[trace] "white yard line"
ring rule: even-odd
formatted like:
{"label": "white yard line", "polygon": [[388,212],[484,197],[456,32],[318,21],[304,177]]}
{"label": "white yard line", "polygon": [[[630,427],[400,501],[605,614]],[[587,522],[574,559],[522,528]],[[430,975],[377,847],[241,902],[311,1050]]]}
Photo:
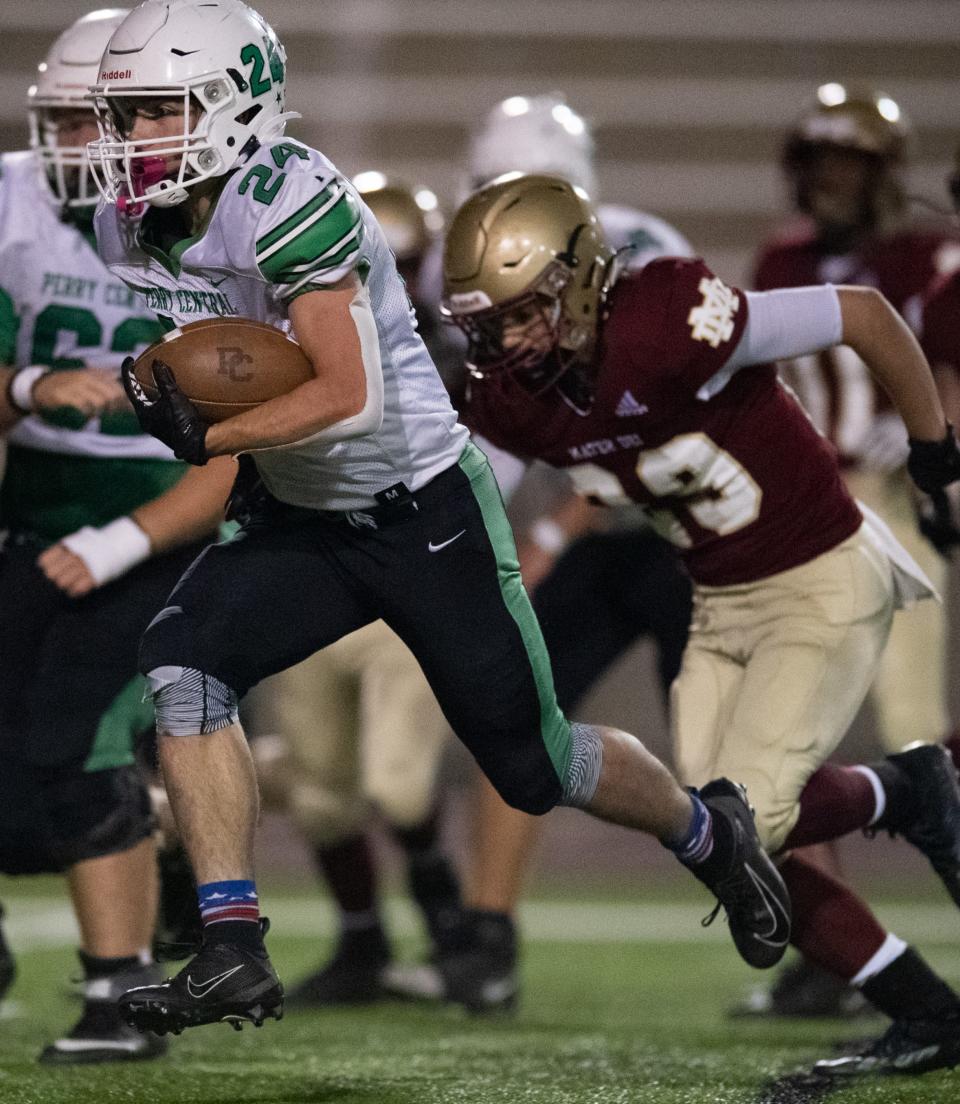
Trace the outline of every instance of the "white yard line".
{"label": "white yard line", "polygon": [[[659,903],[601,903],[566,901],[529,901],[521,909],[521,927],[525,939],[536,942],[609,943],[682,943],[719,942],[728,939],[725,924],[720,920],[705,930],[698,924],[708,905]],[[76,926],[68,905],[28,898],[6,897],[4,928],[15,951],[25,951],[32,948],[70,945],[76,943]],[[950,904],[882,904],[877,910],[881,920],[905,940],[931,944],[960,946],[960,917]],[[319,898],[315,901],[268,896],[265,903],[275,933],[300,938],[334,933],[334,912],[326,901]],[[410,903],[399,899],[387,902],[391,931],[400,937],[421,934],[422,927]]]}

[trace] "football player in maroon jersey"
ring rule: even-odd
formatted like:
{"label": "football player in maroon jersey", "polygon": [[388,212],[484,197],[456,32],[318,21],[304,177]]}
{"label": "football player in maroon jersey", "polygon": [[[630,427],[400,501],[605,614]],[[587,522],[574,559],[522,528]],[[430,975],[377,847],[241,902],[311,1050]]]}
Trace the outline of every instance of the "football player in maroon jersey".
{"label": "football player in maroon jersey", "polygon": [[[797,215],[767,241],[757,256],[753,284],[759,289],[835,282],[874,286],[912,322],[918,295],[935,275],[960,265],[960,244],[945,223],[911,219],[901,176],[909,151],[910,127],[899,105],[882,92],[830,83],[822,85],[787,135],[781,159]],[[944,562],[916,531],[913,498],[906,470],[907,433],[887,394],[871,377],[861,358],[848,346],[842,345],[782,363],[779,369],[821,431],[838,449],[845,481],[854,496],[882,514],[896,536],[941,592],[947,582]],[[914,740],[938,741],[948,729],[945,677],[946,619],[939,603],[924,603],[911,618],[896,618],[869,694],[881,744],[887,752],[897,752]],[[849,990],[801,959],[786,966],[771,991],[756,990],[738,1012],[785,1014],[832,1014],[851,1007]],[[836,873],[836,859],[823,855]]]}
{"label": "football player in maroon jersey", "polygon": [[683,666],[672,692],[672,730],[680,772],[694,785],[721,770],[745,781],[766,846],[780,852],[795,911],[792,943],[818,963],[850,981],[895,1023],[864,1052],[820,1065],[836,1075],[907,1065],[914,1072],[960,1062],[960,999],[906,944],[880,926],[864,904],[831,876],[788,851],[870,825],[896,829],[924,852],[960,906],[960,792],[950,758],[938,744],[917,745],[866,768],[822,765],[852,720],[870,684],[896,608],[932,594],[928,580],[875,514],[858,506],[844,485],[834,452],[778,378],[772,361],[846,343],[856,350],[895,403],[911,435],[910,471],[928,495],[960,478],[960,453],[918,343],[889,303],[873,288],[822,286],[751,294],[724,284],[699,260],[659,259],[635,274],[619,272],[584,193],[558,178],[509,174],[473,195],[456,213],[446,241],[444,311],[468,335],[471,382],[464,413],[474,428],[501,449],[566,468],[581,492],[600,501],[640,503],[655,527],[678,547],[695,584],[695,608]]}
{"label": "football player in maroon jersey", "polygon": [[[960,267],[960,242],[947,224],[910,221],[900,173],[908,147],[909,127],[898,105],[883,93],[823,84],[813,104],[800,116],[785,144],[783,162],[801,218],[764,245],[757,260],[754,284],[759,290],[833,282],[873,285],[912,322],[919,296],[935,277]],[[780,369],[818,427],[837,447],[846,483],[854,496],[882,513],[899,539],[939,589],[946,583],[943,561],[916,535],[912,497],[906,471],[907,433],[888,395],[870,376],[857,352],[846,344],[783,363]],[[929,602],[912,617],[897,620],[871,692],[881,741],[886,751],[897,751],[913,740],[940,740],[948,729],[945,703],[944,664],[946,628],[941,608]]]}

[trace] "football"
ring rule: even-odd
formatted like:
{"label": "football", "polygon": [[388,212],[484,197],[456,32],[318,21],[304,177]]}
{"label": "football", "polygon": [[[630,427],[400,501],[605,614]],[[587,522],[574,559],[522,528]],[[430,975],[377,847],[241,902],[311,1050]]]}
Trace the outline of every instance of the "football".
{"label": "football", "polygon": [[170,367],[179,387],[191,400],[205,421],[215,423],[244,412],[269,399],[286,393],[314,377],[312,365],[298,343],[271,325],[247,319],[218,319],[200,320],[173,330],[142,352],[135,362],[133,371],[150,400],[158,397],[152,370],[153,360],[160,359]]}

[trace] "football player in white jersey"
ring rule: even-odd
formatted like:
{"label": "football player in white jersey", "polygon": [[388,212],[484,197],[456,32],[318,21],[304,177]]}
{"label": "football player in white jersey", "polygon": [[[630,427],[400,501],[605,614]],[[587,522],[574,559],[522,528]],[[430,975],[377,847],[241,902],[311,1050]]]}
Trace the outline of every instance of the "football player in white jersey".
{"label": "football player in white jersey", "polygon": [[32,149],[0,157],[0,365],[0,429],[7,442],[7,463],[0,487],[0,525],[6,536],[0,556],[0,640],[5,641],[0,672],[0,870],[12,875],[62,870],[66,876],[81,935],[79,952],[84,974],[83,1012],[71,1031],[45,1048],[40,1060],[56,1064],[149,1058],[163,1052],[163,1040],[133,1032],[120,1018],[114,1001],[125,989],[157,977],[149,952],[156,911],[156,862],[149,802],[134,760],[134,738],[151,724],[136,666],[136,643],[161,600],[216,528],[235,465],[226,459],[203,471],[186,468],[166,446],[142,432],[118,381],[121,358],[160,336],[162,329],[133,291],[106,271],[94,250],[92,220],[97,194],[86,167],[85,145],[98,131],[86,89],[97,76],[100,53],[127,10],[94,11],[72,25],[53,44],[29,93]]}
{"label": "football player in white jersey", "polygon": [[[241,415],[207,426],[159,358],[152,365],[160,394],[151,402],[126,363],[122,375],[142,425],[198,467],[216,456],[252,452],[266,491],[235,540],[210,547],[174,591],[143,637],[140,660],[154,703],[162,768],[174,813],[197,877],[205,942],[195,958],[163,985],[134,988],[119,1003],[131,1026],[162,1032],[214,1021],[259,1023],[282,1012],[283,991],[265,951],[251,858],[258,797],[250,756],[238,719],[236,702],[254,683],[381,617],[414,652],[446,717],[506,801],[530,813],[544,813],[561,802],[656,835],[722,900],[738,951],[757,967],[779,961],[789,934],[789,902],[782,881],[762,849],[741,789],[729,780],[715,780],[698,795],[686,793],[634,737],[610,728],[568,722],[557,705],[542,637],[521,582],[512,537],[487,459],[467,439],[417,331],[385,237],[355,190],[321,153],[284,137],[285,52],[261,16],[237,0],[146,0],[127,17],[109,41],[94,96],[103,136],[90,150],[110,202],[99,209],[95,226],[104,263],[175,323],[238,314],[292,330],[313,365],[316,378]],[[582,279],[603,279],[592,265]]]}
{"label": "football player in white jersey", "polygon": [[[391,947],[379,887],[378,859],[367,830],[375,813],[403,854],[407,884],[428,931],[431,960],[447,956],[460,947],[463,918],[458,877],[440,841],[441,805],[436,782],[450,730],[413,654],[387,625],[378,620],[262,683],[246,707],[254,732],[270,734],[250,740],[263,799],[286,812],[303,835],[336,908],[339,932],[335,951],[328,961],[286,992],[287,1008],[363,1003],[382,998],[385,979],[404,966],[391,965]],[[380,224],[417,313],[418,329],[438,369],[461,352],[435,310],[419,298],[418,274],[425,254],[439,234],[443,223],[434,194],[372,170],[358,174],[352,181]]]}

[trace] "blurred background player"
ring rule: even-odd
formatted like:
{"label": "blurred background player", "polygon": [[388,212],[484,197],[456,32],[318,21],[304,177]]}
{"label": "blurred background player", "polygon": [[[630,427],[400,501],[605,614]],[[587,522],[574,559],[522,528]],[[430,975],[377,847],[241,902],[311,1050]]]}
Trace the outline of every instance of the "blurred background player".
{"label": "blurred background player", "polygon": [[[602,509],[572,491],[567,476],[541,467],[534,476],[552,506],[518,534],[517,547],[524,583],[531,594],[549,652],[560,708],[571,710],[619,657],[642,636],[652,636],[658,649],[658,672],[665,696],[679,668],[690,616],[690,583],[671,546],[654,533],[636,508]],[[459,954],[442,962],[439,978],[426,972],[409,984],[480,1009],[514,1003],[517,990],[517,940],[513,916],[540,832],[539,821],[505,805],[484,777],[477,781],[476,816],[469,844],[467,899],[476,937]],[[508,97],[492,108],[470,138],[467,159],[471,189],[509,172],[558,174],[596,199],[595,144],[590,125],[559,93]],[[654,257],[692,255],[692,246],[677,230],[655,215],[626,206],[600,203],[596,210],[605,236],[625,267],[637,271]],[[482,440],[505,495],[509,495],[522,476],[523,466]],[[624,415],[633,414],[625,398]]]}
{"label": "blurred background player", "polygon": [[[458,876],[439,844],[440,808],[435,784],[450,730],[412,653],[381,620],[331,645],[304,662],[271,678],[255,691],[256,728],[271,735],[252,742],[265,799],[286,809],[309,844],[317,867],[336,904],[339,934],[333,959],[287,991],[286,1007],[366,1002],[380,997],[391,954],[378,890],[377,861],[367,828],[376,814],[404,853],[409,890],[425,921],[433,958],[444,958],[460,943],[462,919]],[[427,188],[412,187],[369,170],[353,181],[383,229],[417,317],[418,329],[446,383],[454,380],[463,356],[448,327],[440,325],[437,305],[426,302],[420,293],[420,268],[444,224],[435,197]]]}
{"label": "blurred background player", "polygon": [[[821,86],[786,138],[781,160],[798,216],[760,249],[753,284],[759,289],[830,282],[874,285],[915,326],[917,299],[935,275],[960,266],[960,242],[947,224],[912,219],[902,177],[908,158],[912,127],[899,105],[887,95],[873,89],[830,83]],[[901,418],[854,351],[843,345],[781,365],[781,372],[821,432],[837,447],[846,483],[854,496],[878,512],[942,594],[948,579],[944,561],[917,532],[914,499],[906,469],[907,435]],[[944,607],[928,601],[908,617],[896,618],[869,697],[881,745],[890,753],[916,741],[942,740],[948,732],[945,673],[947,628]],[[757,989],[734,1012],[741,1014],[825,1015],[854,1013],[863,1005],[847,986],[800,959],[787,965],[771,990]],[[820,860],[833,865],[836,860],[823,848]]]}
{"label": "blurred background player", "polygon": [[0,638],[7,642],[0,672],[0,739],[6,768],[0,774],[0,869],[10,874],[64,871],[80,930],[84,1004],[78,1023],[40,1055],[45,1063],[71,1063],[149,1058],[163,1052],[163,1040],[135,1032],[120,1021],[114,1001],[126,988],[156,979],[149,953],[156,913],[157,873],[149,800],[133,758],[135,735],[152,722],[136,667],[137,640],[186,566],[216,529],[235,466],[229,460],[189,473],[160,442],[142,433],[116,376],[121,358],[162,335],[162,327],[100,263],[93,245],[92,220],[97,194],[86,169],[85,144],[99,133],[85,91],[96,80],[101,52],[127,10],[111,9],[83,16],[55,41],[29,94],[31,151],[4,155],[0,164],[0,364],[0,427],[9,445],[0,494],[0,525],[7,535],[0,554]]}

